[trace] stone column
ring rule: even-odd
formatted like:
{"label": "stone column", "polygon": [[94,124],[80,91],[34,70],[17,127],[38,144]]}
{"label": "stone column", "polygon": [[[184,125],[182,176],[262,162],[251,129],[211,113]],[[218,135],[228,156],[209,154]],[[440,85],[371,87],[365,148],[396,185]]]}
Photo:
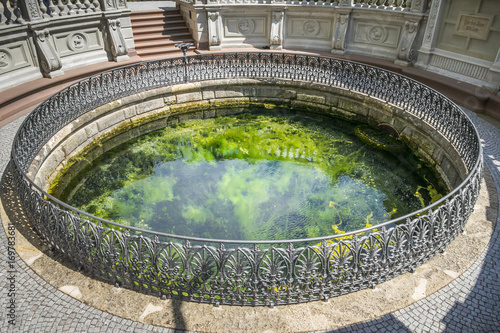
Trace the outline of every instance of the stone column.
{"label": "stone column", "polygon": [[436,44],[437,37],[439,30],[439,23],[443,14],[444,9],[446,0],[433,0],[430,10],[422,44],[419,50],[418,58],[417,67],[425,67],[429,63],[432,56],[433,51]]}
{"label": "stone column", "polygon": [[23,1],[18,1],[19,4],[21,8],[22,12],[23,15],[26,20],[31,22],[36,21],[42,19],[42,13],[40,9],[39,4],[37,0],[27,0]]}
{"label": "stone column", "polygon": [[428,1],[426,0],[413,0],[411,4],[411,9],[409,10],[413,13],[425,13],[426,9],[427,11]]}
{"label": "stone column", "polygon": [[208,26],[208,36],[209,50],[221,50],[221,26],[222,26],[220,14],[218,10],[207,10]]}
{"label": "stone column", "polygon": [[495,60],[492,65],[489,69],[488,71],[487,78],[488,82],[493,86],[493,89],[495,89],[498,96],[500,96],[500,49],[499,47]]}
{"label": "stone column", "polygon": [[284,12],[282,11],[273,11],[272,14],[272,20],[270,38],[270,48],[273,49],[282,49],[283,37],[283,30]]}

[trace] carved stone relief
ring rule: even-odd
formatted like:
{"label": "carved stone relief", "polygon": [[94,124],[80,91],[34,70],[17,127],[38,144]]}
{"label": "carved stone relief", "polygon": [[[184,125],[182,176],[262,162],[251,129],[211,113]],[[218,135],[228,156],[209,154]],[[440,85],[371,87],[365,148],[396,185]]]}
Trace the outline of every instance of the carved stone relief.
{"label": "carved stone relief", "polygon": [[251,34],[253,33],[255,29],[255,25],[252,19],[240,19],[237,24],[238,30],[241,34],[246,35]]}
{"label": "carved stone relief", "polygon": [[230,17],[223,17],[224,37],[266,37],[269,32],[268,26],[266,22],[266,17],[253,16],[251,17]]}
{"label": "carved stone relief", "polygon": [[283,36],[283,19],[284,13],[282,12],[276,11],[272,13],[274,14],[273,15],[271,27],[271,32],[270,36],[271,36],[270,40],[271,48],[276,49],[280,49],[282,48]]}
{"label": "carved stone relief", "polygon": [[75,33],[67,38],[67,42],[68,48],[72,50],[73,51],[81,51],[86,49],[87,47],[87,40],[86,36],[80,33]]}
{"label": "carved stone relief", "polygon": [[119,61],[121,57],[127,55],[128,51],[125,42],[121,29],[121,23],[119,19],[107,19],[108,35],[108,39],[110,47],[110,51],[115,61]]}
{"label": "carved stone relief", "polygon": [[39,60],[40,66],[44,75],[51,76],[56,72],[60,70],[62,66],[62,63],[54,48],[50,42],[50,34],[48,29],[38,30],[34,31],[34,38],[38,53]]}
{"label": "carved stone relief", "polygon": [[440,9],[440,5],[442,4],[442,1],[438,1],[434,0],[436,1],[432,1],[431,9],[430,10],[428,22],[426,28],[425,35],[424,44],[426,44],[430,47],[432,43],[433,36],[435,35],[436,25],[436,24]]}
{"label": "carved stone relief", "polygon": [[423,13],[426,11],[427,7],[427,0],[413,0],[411,3],[411,12],[414,12]]}
{"label": "carved stone relief", "polygon": [[372,26],[367,32],[367,39],[375,43],[384,43],[387,37],[386,29],[382,26]]}
{"label": "carved stone relief", "polygon": [[403,35],[399,43],[397,56],[398,60],[409,62],[413,60],[413,52],[414,54],[413,45],[414,41],[418,31],[419,24],[418,22],[406,21],[404,28]]}
{"label": "carved stone relief", "polygon": [[305,36],[314,36],[318,35],[319,31],[320,31],[320,27],[317,21],[313,20],[308,20],[304,22],[303,27],[303,32]]}
{"label": "carved stone relief", "polygon": [[332,53],[343,53],[345,48],[345,40],[348,24],[349,18],[349,14],[338,14],[337,17],[333,42],[333,48]]}
{"label": "carved stone relief", "polygon": [[316,19],[296,17],[291,17],[289,16],[287,20],[287,38],[305,38],[331,40],[332,36],[332,20],[326,19]]}
{"label": "carved stone relief", "polygon": [[488,17],[476,15],[471,15],[461,14],[458,21],[456,25],[454,34],[461,36],[469,37],[474,39],[487,40],[492,19],[491,17]]}
{"label": "carved stone relief", "polygon": [[368,22],[359,21],[354,23],[354,37],[353,39],[355,43],[371,44],[372,45],[393,48],[397,48],[400,37],[401,28],[400,26],[375,24]]}
{"label": "carved stone relief", "polygon": [[219,12],[212,11],[214,12],[207,12],[208,20],[209,45],[210,49],[220,49],[221,40],[220,25],[220,17]]}
{"label": "carved stone relief", "polygon": [[31,21],[34,20],[40,19],[41,17],[38,7],[38,6],[35,2],[35,0],[26,0],[26,5],[28,12],[29,18]]}
{"label": "carved stone relief", "polygon": [[0,50],[0,70],[5,70],[9,69],[12,65],[12,58],[10,54],[10,53],[5,50]]}

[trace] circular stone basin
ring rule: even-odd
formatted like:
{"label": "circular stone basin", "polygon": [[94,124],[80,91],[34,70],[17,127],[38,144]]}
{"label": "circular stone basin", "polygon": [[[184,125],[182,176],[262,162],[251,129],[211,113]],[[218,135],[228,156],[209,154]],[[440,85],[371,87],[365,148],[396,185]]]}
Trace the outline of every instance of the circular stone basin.
{"label": "circular stone basin", "polygon": [[[62,200],[91,214],[123,224],[175,235],[216,239],[249,240],[280,240],[319,237],[362,229],[413,212],[441,198],[446,191],[430,168],[399,141],[402,149],[384,150],[360,140],[355,133],[360,124],[336,119],[321,122],[296,116],[272,116],[263,112],[200,120],[192,120],[143,135],[118,146],[97,158],[92,164],[75,175],[69,169],[62,177],[66,178],[64,189],[54,189]],[[370,132],[382,140],[395,140],[384,133],[370,127]]]}

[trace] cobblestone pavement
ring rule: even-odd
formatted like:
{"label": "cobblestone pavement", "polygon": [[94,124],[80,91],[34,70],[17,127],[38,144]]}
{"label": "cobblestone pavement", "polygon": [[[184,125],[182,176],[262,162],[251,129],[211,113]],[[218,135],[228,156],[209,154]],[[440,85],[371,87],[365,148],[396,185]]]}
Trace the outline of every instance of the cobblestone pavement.
{"label": "cobblestone pavement", "polygon": [[[405,308],[380,318],[335,330],[331,332],[500,332],[500,265],[498,261],[500,257],[500,230],[498,222],[488,248],[470,269],[443,289]],[[86,305],[51,286],[30,269],[16,254],[14,258],[15,273],[7,273],[7,238],[3,228],[0,232],[0,279],[1,293],[0,332],[121,332],[125,331],[140,332],[179,332],[178,330],[155,327],[114,316]],[[500,130],[472,113],[471,117],[478,128],[483,140],[485,161],[493,176],[497,190],[500,190]],[[4,170],[8,162],[12,137],[23,119],[19,119],[0,129],[0,170]],[[10,298],[7,293],[12,280],[15,286],[15,325],[9,325],[7,314]]]}

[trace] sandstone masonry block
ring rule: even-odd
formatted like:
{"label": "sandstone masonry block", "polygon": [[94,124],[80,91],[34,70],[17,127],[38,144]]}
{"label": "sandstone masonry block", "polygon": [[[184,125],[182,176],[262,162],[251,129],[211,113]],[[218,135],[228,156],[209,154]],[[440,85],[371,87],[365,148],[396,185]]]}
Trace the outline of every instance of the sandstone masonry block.
{"label": "sandstone masonry block", "polygon": [[203,111],[204,113],[204,118],[212,118],[216,116],[216,113],[214,109],[208,109]]}
{"label": "sandstone masonry block", "polygon": [[189,92],[191,93],[186,93],[177,95],[177,103],[186,103],[191,102],[198,101],[202,100],[202,93],[200,92]]}
{"label": "sandstone masonry block", "polygon": [[180,114],[179,117],[179,122],[184,122],[189,120],[198,119],[202,119],[203,117],[203,111],[195,111],[197,112],[192,112]]}
{"label": "sandstone masonry block", "polygon": [[85,131],[88,138],[92,138],[93,137],[97,134],[99,130],[98,129],[97,122],[96,124],[95,122],[90,124],[85,127]]}
{"label": "sandstone masonry block", "polygon": [[255,90],[256,90],[256,94],[255,95],[257,98],[262,97],[282,98],[283,99],[293,99],[297,97],[297,92],[295,91],[296,90],[271,87],[256,87]]}
{"label": "sandstone masonry block", "polygon": [[289,99],[276,98],[268,97],[250,97],[250,102],[257,103],[269,103],[277,105],[286,105],[290,104],[291,100]]}
{"label": "sandstone masonry block", "polygon": [[338,108],[351,112],[365,116],[369,115],[368,114],[368,107],[363,105],[363,104],[358,101],[350,99],[346,99],[341,97],[338,101]]}
{"label": "sandstone masonry block", "polygon": [[163,107],[165,104],[163,98],[157,98],[155,99],[149,100],[141,103],[136,106],[136,113],[139,114]]}
{"label": "sandstone masonry block", "polygon": [[172,96],[166,96],[164,97],[164,101],[165,105],[168,105],[175,104],[177,100],[177,97],[174,95],[170,95]]}
{"label": "sandstone masonry block", "polygon": [[302,111],[307,111],[307,113],[318,113],[322,114],[329,113],[330,111],[330,107],[322,104],[318,104],[299,100],[295,100],[291,102],[291,104],[294,108],[299,110]]}
{"label": "sandstone masonry block", "polygon": [[71,135],[67,140],[64,141],[62,145],[62,149],[66,155],[66,156],[70,155],[73,151],[87,140],[87,134],[84,128]]}
{"label": "sandstone masonry block", "polygon": [[125,115],[123,111],[118,111],[103,117],[97,120],[97,125],[100,132],[105,130],[110,127],[124,120],[125,120]]}
{"label": "sandstone masonry block", "polygon": [[211,90],[204,90],[206,91],[202,91],[202,96],[204,100],[214,99],[215,97],[215,92]]}
{"label": "sandstone masonry block", "polygon": [[308,94],[298,93],[297,96],[297,100],[303,101],[311,103],[325,104],[325,96],[319,95]]}
{"label": "sandstone masonry block", "polygon": [[124,115],[125,113],[125,118],[127,119],[131,118],[136,115],[136,106],[134,105],[127,107],[123,109]]}
{"label": "sandstone masonry block", "polygon": [[243,92],[238,90],[216,90],[215,93],[215,97],[218,98],[239,97],[240,97],[244,96]]}

